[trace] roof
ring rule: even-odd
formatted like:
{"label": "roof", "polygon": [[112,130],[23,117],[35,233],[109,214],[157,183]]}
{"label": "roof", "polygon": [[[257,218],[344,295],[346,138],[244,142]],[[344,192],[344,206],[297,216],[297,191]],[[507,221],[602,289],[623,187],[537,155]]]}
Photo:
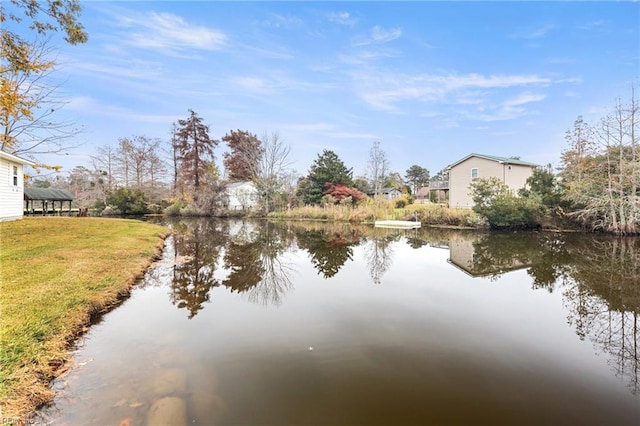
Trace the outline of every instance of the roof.
{"label": "roof", "polygon": [[397,188],[389,187],[385,188],[380,189],[380,193],[387,194],[391,192],[396,191],[400,192]]}
{"label": "roof", "polygon": [[472,157],[477,157],[505,164],[518,165],[533,167],[537,167],[537,164],[519,160],[514,158],[504,157],[489,155],[482,154],[472,153],[452,164],[447,167],[449,169],[463,162]]}
{"label": "roof", "polygon": [[231,189],[241,187],[247,185],[255,186],[253,184],[253,182],[249,181],[238,181],[240,182],[235,182],[227,184],[226,187],[227,189]]}
{"label": "roof", "polygon": [[2,158],[12,162],[24,165],[34,166],[36,164],[28,160],[23,159],[12,154],[10,154],[4,151],[0,150],[0,158]]}
{"label": "roof", "polygon": [[[383,188],[379,189],[378,194],[388,194],[394,191],[401,192],[401,191],[396,188],[390,187],[386,187],[388,188]],[[369,195],[374,195],[375,193],[376,192],[372,190],[366,193]]]}
{"label": "roof", "polygon": [[58,201],[72,201],[74,198],[72,194],[65,190],[52,188],[24,188],[24,200],[35,200]]}

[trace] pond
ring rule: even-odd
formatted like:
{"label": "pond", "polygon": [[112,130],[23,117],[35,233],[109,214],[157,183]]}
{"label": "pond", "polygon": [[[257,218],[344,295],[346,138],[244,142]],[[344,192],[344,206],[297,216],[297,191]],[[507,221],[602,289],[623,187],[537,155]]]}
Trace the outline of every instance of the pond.
{"label": "pond", "polygon": [[76,346],[72,371],[52,384],[59,396],[35,415],[37,423],[69,425],[131,425],[144,424],[207,425],[572,424],[640,424],[640,329],[640,240],[551,233],[485,233],[434,229],[396,230],[338,224],[196,220],[171,223],[174,233],[167,241],[163,259],[151,268],[129,299],[94,325]]}

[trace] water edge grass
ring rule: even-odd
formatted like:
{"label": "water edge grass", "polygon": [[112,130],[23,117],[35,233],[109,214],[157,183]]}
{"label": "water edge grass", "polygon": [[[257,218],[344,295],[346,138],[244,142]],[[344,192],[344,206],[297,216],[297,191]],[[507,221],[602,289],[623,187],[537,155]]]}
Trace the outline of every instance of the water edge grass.
{"label": "water edge grass", "polygon": [[361,223],[372,223],[377,220],[411,220],[418,221],[425,225],[481,228],[486,226],[486,221],[470,209],[449,208],[439,204],[410,204],[401,208],[396,208],[393,200],[376,200],[368,203],[363,203],[356,206],[345,205],[305,206],[283,211],[269,213],[269,218],[286,219],[316,220],[339,221]]}
{"label": "water edge grass", "polygon": [[70,345],[86,328],[92,317],[116,305],[128,294],[131,287],[159,254],[168,231],[165,227],[135,220],[118,219],[57,217],[40,217],[0,223],[0,417],[7,419],[24,419],[35,408],[51,399],[53,393],[48,387],[50,381],[64,371]]}

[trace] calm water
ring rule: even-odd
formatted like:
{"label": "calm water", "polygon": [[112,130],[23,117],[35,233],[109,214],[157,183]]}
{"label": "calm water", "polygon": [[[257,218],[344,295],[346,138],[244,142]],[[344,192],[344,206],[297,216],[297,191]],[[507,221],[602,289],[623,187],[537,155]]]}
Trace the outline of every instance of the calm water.
{"label": "calm water", "polygon": [[154,266],[125,303],[105,317],[84,336],[74,355],[75,368],[53,384],[60,394],[51,405],[37,413],[37,423],[69,425],[141,425],[146,424],[249,425],[566,424],[640,425],[639,343],[640,281],[640,240],[549,234],[491,234],[423,229],[400,231],[341,225],[192,221],[172,224],[176,234],[167,241],[164,259]]}

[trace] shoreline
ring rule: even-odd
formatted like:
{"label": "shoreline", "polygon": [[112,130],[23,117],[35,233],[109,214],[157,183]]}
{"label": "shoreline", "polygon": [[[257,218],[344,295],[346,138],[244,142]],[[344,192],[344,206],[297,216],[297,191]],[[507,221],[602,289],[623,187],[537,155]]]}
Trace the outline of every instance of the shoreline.
{"label": "shoreline", "polygon": [[[16,248],[0,256],[1,264],[6,281],[2,284],[3,344],[9,350],[3,351],[2,392],[0,416],[4,424],[27,424],[34,410],[52,400],[56,393],[50,389],[51,382],[70,371],[72,348],[98,318],[121,305],[130,295],[132,290],[149,268],[161,255],[169,231],[163,226],[125,219],[46,217],[0,223],[4,246],[15,244]],[[56,275],[47,280],[30,279],[19,271],[38,269],[54,269]],[[47,241],[35,249],[29,245],[33,236],[45,234]],[[30,327],[34,323],[54,323],[49,329]],[[53,301],[62,306],[51,307]],[[75,244],[68,239],[79,240]],[[64,276],[76,278],[67,280]]]}

